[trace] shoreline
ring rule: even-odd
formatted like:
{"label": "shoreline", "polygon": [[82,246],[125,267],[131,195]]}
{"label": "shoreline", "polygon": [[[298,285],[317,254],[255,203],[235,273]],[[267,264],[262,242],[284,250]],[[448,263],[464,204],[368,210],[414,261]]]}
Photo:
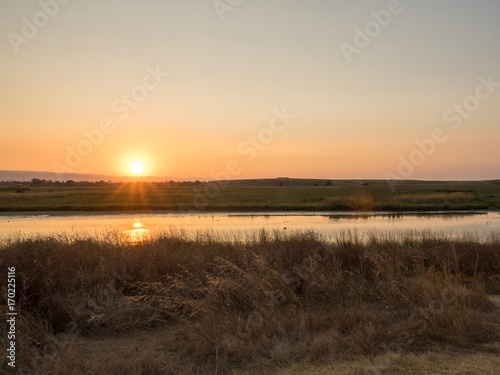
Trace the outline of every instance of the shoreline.
{"label": "shoreline", "polygon": [[448,213],[452,214],[456,212],[500,212],[500,208],[481,206],[464,206],[456,207],[436,206],[414,207],[403,207],[396,209],[386,208],[382,207],[378,209],[369,210],[365,211],[361,210],[337,209],[310,207],[268,207],[264,208],[251,206],[245,207],[230,208],[226,207],[211,207],[201,210],[188,210],[159,207],[157,208],[131,207],[66,207],[18,208],[9,209],[11,208],[0,207],[0,215],[14,213],[96,213],[143,213],[148,214],[155,213],[171,213],[190,214],[194,215],[208,213],[225,213],[229,214],[234,213],[239,213],[244,214],[253,212],[266,214],[303,212],[301,213],[363,214],[367,213],[378,214],[404,214],[408,213],[417,214]]}
{"label": "shoreline", "polygon": [[156,215],[195,216],[209,216],[213,215],[226,216],[339,216],[343,217],[356,216],[390,216],[394,215],[409,216],[459,215],[484,215],[490,213],[500,213],[499,209],[448,210],[406,210],[396,211],[384,210],[362,211],[328,210],[314,210],[309,210],[206,210],[193,211],[165,210],[62,210],[37,210],[15,211],[0,211],[0,217],[5,216],[25,215],[36,216],[75,216],[122,215],[134,214]]}

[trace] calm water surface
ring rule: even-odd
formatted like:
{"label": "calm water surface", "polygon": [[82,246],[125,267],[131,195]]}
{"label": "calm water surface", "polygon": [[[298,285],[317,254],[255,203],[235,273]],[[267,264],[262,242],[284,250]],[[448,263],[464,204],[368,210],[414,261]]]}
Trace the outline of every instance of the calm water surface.
{"label": "calm water surface", "polygon": [[0,214],[0,237],[19,235],[23,236],[61,234],[78,234],[88,236],[102,235],[110,231],[118,232],[126,241],[137,242],[146,239],[158,232],[183,230],[189,235],[194,235],[198,232],[212,231],[222,234],[235,234],[248,235],[261,229],[286,231],[313,230],[321,234],[334,237],[344,230],[355,230],[362,235],[375,231],[420,230],[430,230],[453,236],[461,236],[465,233],[476,235],[481,239],[488,239],[493,235],[500,236],[500,212],[488,212],[459,212],[449,213],[443,212],[421,213],[396,213],[366,212],[362,213],[344,212],[231,213],[199,213],[193,214],[175,213],[7,213]]}

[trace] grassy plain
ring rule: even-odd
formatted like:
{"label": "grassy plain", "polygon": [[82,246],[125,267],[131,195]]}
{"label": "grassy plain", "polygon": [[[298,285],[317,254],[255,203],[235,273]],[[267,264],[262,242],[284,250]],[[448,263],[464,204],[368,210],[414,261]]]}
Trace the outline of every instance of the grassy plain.
{"label": "grassy plain", "polygon": [[[362,181],[334,181],[332,186],[307,186],[295,184],[287,180],[272,180],[265,184],[233,184],[226,187],[217,187],[207,184],[188,186],[170,186],[165,184],[147,183],[125,183],[111,186],[93,187],[0,187],[0,211],[113,211],[136,210],[178,210],[241,211],[304,210],[373,210],[404,211],[500,209],[500,181],[474,182],[406,182],[395,185],[395,191],[391,190],[385,181],[368,181],[364,187]],[[277,186],[280,182],[285,186]]]}
{"label": "grassy plain", "polygon": [[[140,244],[131,245],[114,236],[97,239],[70,237],[7,239],[0,244],[0,265],[16,268],[17,308],[19,312],[17,347],[17,370],[27,374],[50,375],[94,374],[326,374],[497,374],[500,354],[500,309],[490,296],[500,294],[500,238],[479,242],[473,238],[452,239],[428,233],[404,233],[380,234],[362,240],[347,232],[330,242],[313,233],[260,232],[255,237],[233,242],[224,241],[207,234],[193,240],[176,233],[167,233]],[[0,368],[9,374],[6,356],[0,356]],[[6,304],[0,304],[0,315],[6,316]],[[0,330],[6,332],[7,322],[1,319]]]}

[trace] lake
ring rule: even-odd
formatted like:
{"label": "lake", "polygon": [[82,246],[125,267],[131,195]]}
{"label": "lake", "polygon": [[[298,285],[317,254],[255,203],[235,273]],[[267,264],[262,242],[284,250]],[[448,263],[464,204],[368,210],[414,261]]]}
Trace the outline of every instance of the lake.
{"label": "lake", "polygon": [[76,213],[72,212],[42,213],[0,213],[0,237],[41,235],[46,236],[56,234],[77,234],[85,236],[101,235],[111,231],[116,232],[125,240],[133,243],[142,241],[161,231],[165,232],[183,230],[187,235],[194,236],[200,232],[212,231],[226,236],[251,234],[262,229],[283,231],[312,230],[327,236],[337,236],[341,231],[355,230],[362,235],[375,231],[428,230],[442,233],[452,236],[461,236],[465,233],[472,234],[483,240],[500,235],[500,212],[486,211],[482,212],[440,212],[418,213],[362,212],[278,212],[260,213],[256,212],[236,213],[195,213],[191,214],[179,213]]}

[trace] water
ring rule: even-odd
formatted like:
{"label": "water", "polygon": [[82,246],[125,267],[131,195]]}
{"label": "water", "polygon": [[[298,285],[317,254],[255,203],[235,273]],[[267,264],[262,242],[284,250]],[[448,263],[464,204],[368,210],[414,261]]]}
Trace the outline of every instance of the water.
{"label": "water", "polygon": [[0,237],[11,236],[21,236],[65,234],[77,234],[87,236],[102,235],[110,231],[118,232],[127,242],[139,242],[149,238],[159,231],[171,231],[184,230],[187,235],[194,235],[198,232],[212,231],[222,234],[237,234],[246,235],[262,229],[283,231],[312,230],[327,236],[336,236],[343,230],[355,230],[362,235],[375,231],[428,230],[459,237],[467,233],[485,240],[493,235],[500,236],[500,212],[464,212],[400,213],[366,212],[362,213],[344,212],[327,212],[223,213],[198,213],[194,214],[174,213],[12,213],[0,213]]}

